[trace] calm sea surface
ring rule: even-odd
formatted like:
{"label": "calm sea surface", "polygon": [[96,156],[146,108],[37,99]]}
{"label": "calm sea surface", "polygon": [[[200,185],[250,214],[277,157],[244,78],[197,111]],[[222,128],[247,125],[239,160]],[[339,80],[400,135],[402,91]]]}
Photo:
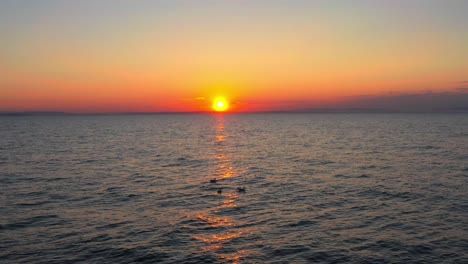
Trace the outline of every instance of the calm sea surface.
{"label": "calm sea surface", "polygon": [[[468,114],[303,114],[197,115],[42,116],[20,117],[0,117],[0,263],[345,263],[468,263]],[[236,188],[246,186],[246,193],[239,193]],[[220,181],[210,183],[214,177]]]}

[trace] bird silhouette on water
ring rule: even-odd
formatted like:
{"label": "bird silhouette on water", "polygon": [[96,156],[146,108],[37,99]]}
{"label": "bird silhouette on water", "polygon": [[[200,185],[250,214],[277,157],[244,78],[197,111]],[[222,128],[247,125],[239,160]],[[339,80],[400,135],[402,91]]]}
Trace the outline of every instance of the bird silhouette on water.
{"label": "bird silhouette on water", "polygon": [[241,192],[245,193],[246,191],[245,187],[238,187],[237,190],[239,192]]}
{"label": "bird silhouette on water", "polygon": [[211,179],[210,178],[210,183],[216,183],[217,181],[217,179],[215,178]]}
{"label": "bird silhouette on water", "polygon": [[222,188],[219,188],[217,192],[219,194],[223,193],[222,192]]}

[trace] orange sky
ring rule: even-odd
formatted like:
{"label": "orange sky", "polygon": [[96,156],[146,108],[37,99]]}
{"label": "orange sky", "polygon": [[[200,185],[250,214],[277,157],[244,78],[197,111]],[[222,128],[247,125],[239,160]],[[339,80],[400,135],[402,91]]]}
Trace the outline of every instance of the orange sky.
{"label": "orange sky", "polygon": [[466,14],[468,3],[463,1],[402,1],[383,2],[358,1],[338,4],[325,1],[256,1],[223,2],[217,1],[201,1],[196,4],[183,1],[141,1],[133,5],[131,1],[91,1],[67,2],[47,0],[39,3],[10,1],[0,3],[0,111],[129,112],[192,111],[210,111],[215,96],[224,96],[231,101],[231,111],[251,111],[296,109],[320,107],[339,107],[341,102],[350,97],[396,93],[422,93],[427,91],[446,92],[465,86],[468,78],[468,21]]}

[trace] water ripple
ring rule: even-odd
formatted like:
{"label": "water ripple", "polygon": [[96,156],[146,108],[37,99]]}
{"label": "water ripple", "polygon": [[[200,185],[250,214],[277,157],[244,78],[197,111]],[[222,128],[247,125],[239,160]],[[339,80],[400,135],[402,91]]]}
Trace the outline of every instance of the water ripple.
{"label": "water ripple", "polygon": [[[468,216],[467,175],[468,139],[462,136],[468,129],[468,118],[464,115],[345,115],[300,114],[290,115],[263,114],[259,115],[177,115],[34,117],[0,118],[0,156],[0,259],[8,263],[339,263],[468,263]],[[245,186],[246,192],[238,192],[237,188]]]}

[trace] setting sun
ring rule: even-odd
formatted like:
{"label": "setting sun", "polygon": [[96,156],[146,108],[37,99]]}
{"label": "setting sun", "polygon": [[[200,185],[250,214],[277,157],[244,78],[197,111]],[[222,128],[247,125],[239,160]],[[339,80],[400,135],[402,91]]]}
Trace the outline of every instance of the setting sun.
{"label": "setting sun", "polygon": [[213,100],[213,109],[218,112],[222,112],[226,111],[229,107],[229,104],[227,100],[223,97],[218,97]]}

